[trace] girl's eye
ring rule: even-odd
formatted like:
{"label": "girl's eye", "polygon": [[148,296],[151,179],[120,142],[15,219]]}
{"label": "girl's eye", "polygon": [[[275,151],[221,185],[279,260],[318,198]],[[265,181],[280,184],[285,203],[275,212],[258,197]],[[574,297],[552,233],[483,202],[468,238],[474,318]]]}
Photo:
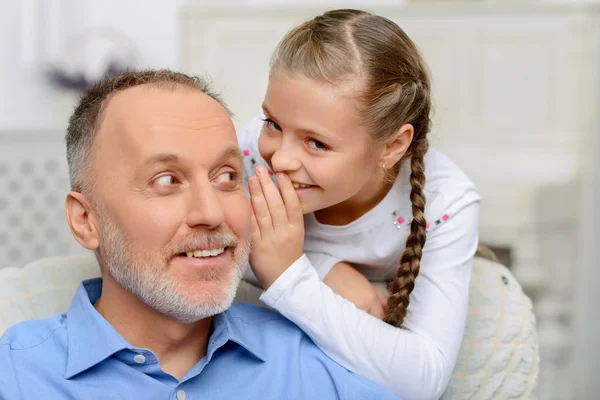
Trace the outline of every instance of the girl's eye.
{"label": "girl's eye", "polygon": [[153,183],[159,186],[166,186],[173,185],[177,183],[177,179],[172,175],[164,175],[162,176],[157,178]]}
{"label": "girl's eye", "polygon": [[317,151],[324,151],[328,150],[328,147],[320,141],[312,139],[309,139],[308,141],[308,145],[310,149]]}
{"label": "girl's eye", "polygon": [[267,128],[272,129],[279,131],[281,131],[281,128],[272,120],[268,118],[264,118],[263,120],[265,123],[267,127]]}

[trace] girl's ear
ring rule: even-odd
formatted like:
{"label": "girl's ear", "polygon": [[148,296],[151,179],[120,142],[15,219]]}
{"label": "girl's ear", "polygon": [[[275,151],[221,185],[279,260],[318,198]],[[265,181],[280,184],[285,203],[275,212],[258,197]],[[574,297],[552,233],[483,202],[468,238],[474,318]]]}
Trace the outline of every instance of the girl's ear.
{"label": "girl's ear", "polygon": [[410,124],[403,124],[398,130],[385,144],[384,149],[379,160],[379,164],[385,169],[390,168],[400,161],[408,149],[413,139],[414,133],[414,127]]}

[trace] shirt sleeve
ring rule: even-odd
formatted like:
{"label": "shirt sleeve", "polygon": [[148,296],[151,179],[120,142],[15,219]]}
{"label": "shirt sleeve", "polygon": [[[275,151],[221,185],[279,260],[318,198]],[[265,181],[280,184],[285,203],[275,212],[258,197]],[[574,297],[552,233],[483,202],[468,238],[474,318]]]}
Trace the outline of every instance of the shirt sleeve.
{"label": "shirt sleeve", "polygon": [[20,399],[19,391],[11,356],[10,347],[8,343],[3,343],[0,337],[0,399],[7,400]]}
{"label": "shirt sleeve", "polygon": [[317,272],[319,279],[323,280],[325,277],[336,264],[345,260],[343,260],[328,254],[315,252],[305,252],[306,255],[311,264],[313,265]]}
{"label": "shirt sleeve", "polygon": [[389,390],[401,399],[438,399],[443,393],[450,379],[459,352],[466,320],[469,288],[473,258],[478,244],[479,200],[443,213],[439,224],[430,229],[423,253],[421,273],[416,280],[405,324],[402,329],[391,326],[359,309],[353,304],[335,293],[319,279],[319,275],[306,256],[299,259],[261,296],[261,300],[298,325],[330,357],[349,370]]}

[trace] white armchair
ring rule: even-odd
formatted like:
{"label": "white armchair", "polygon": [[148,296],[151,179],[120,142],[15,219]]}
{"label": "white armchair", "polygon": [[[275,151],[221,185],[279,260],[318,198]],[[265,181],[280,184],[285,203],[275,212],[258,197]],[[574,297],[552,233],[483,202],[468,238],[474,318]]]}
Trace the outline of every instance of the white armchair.
{"label": "white armchair", "polygon": [[[536,323],[531,303],[510,271],[505,266],[477,256],[474,265],[468,321],[457,365],[443,399],[529,399],[536,384],[539,371],[539,356]],[[67,310],[78,285],[81,280],[99,276],[98,266],[93,255],[41,259],[28,264],[22,268],[8,267],[0,270],[0,335],[10,326],[24,320],[46,317]],[[242,281],[236,300],[259,304],[260,288]]]}

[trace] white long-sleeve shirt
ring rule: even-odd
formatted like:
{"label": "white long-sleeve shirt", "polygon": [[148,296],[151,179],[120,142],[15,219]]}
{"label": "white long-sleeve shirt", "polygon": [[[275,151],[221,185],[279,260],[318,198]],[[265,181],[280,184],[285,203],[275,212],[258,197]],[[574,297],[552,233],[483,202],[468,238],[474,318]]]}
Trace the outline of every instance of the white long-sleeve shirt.
{"label": "white long-sleeve shirt", "polygon": [[[420,269],[402,328],[396,328],[368,314],[332,291],[322,280],[337,262],[348,262],[372,281],[384,281],[394,278],[409,232],[409,225],[412,218],[410,198],[409,168],[402,169],[390,191],[380,203],[360,218],[343,227],[320,224],[312,213],[305,215],[305,254],[284,272],[261,297],[262,301],[301,327],[326,354],[346,368],[386,388],[405,400],[439,398],[447,385],[457,360],[466,320],[472,263],[478,243],[478,224],[480,208],[480,197],[474,185],[459,168],[436,149],[431,148],[425,157],[427,238]],[[266,162],[259,156],[257,142],[263,122],[258,117],[238,132],[238,139],[243,152],[247,177],[253,175],[255,166]],[[251,271],[246,278],[254,280]]]}

